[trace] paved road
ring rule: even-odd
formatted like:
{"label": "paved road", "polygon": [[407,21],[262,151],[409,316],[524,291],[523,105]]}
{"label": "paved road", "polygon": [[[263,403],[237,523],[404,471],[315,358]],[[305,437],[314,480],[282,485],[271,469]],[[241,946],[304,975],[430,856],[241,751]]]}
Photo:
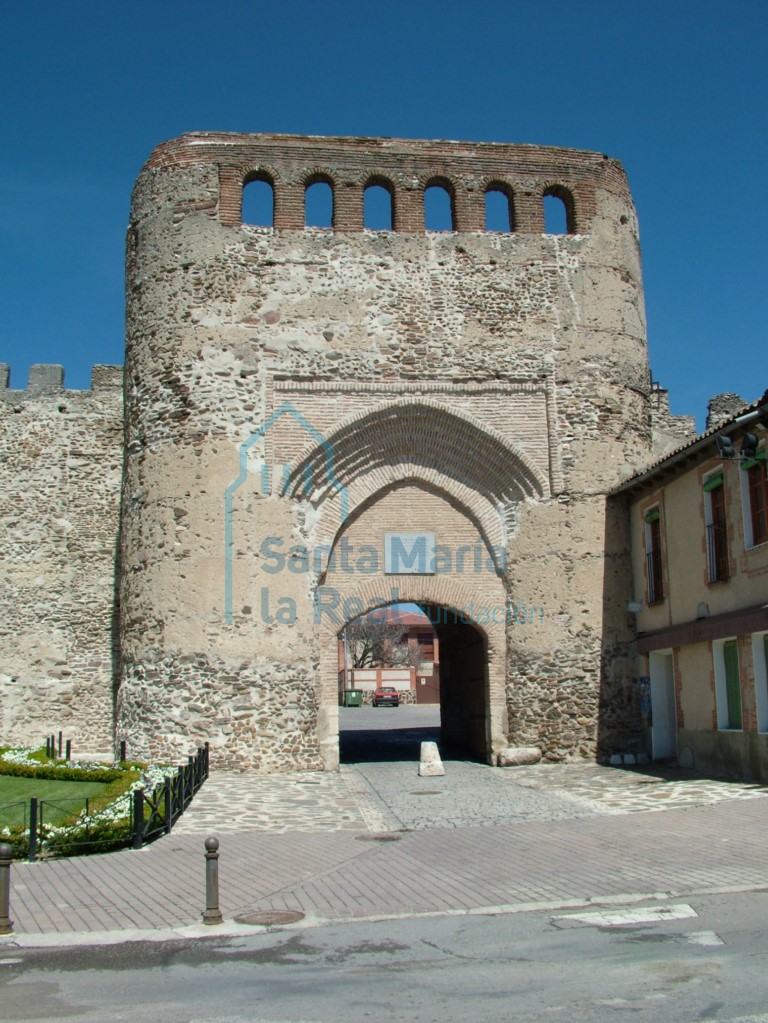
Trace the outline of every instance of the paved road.
{"label": "paved road", "polygon": [[114,1023],[131,1019],[132,1023],[356,1023],[371,1019],[409,1023],[490,1023],[511,1020],[527,1023],[595,1023],[630,1019],[639,1023],[768,1023],[768,934],[764,925],[768,909],[768,892],[606,908],[599,914],[565,910],[511,915],[419,918],[381,923],[361,922],[299,930],[276,929],[232,938],[49,950],[7,950],[0,962],[0,1006],[5,1023]]}
{"label": "paved road", "polygon": [[[414,748],[415,730],[435,728],[433,709],[344,709],[343,726],[359,725],[366,738],[349,736],[348,750],[362,743],[371,758],[345,764],[339,773],[268,776],[214,772],[174,832],[143,850],[76,859],[13,865],[12,911],[18,942],[28,944],[121,939],[154,931],[156,937],[195,933],[204,903],[203,838],[214,832],[221,840],[221,905],[229,927],[238,931],[234,918],[272,911],[297,911],[310,923],[419,914],[527,910],[542,904],[576,905],[657,893],[688,896],[702,891],[768,887],[765,836],[768,832],[768,804],[764,787],[703,780],[677,772],[633,771],[582,764],[503,769],[447,758],[444,778],[418,778],[416,759],[396,760],[386,750]],[[376,732],[387,747],[372,760]],[[386,735],[388,721],[399,727]]]}

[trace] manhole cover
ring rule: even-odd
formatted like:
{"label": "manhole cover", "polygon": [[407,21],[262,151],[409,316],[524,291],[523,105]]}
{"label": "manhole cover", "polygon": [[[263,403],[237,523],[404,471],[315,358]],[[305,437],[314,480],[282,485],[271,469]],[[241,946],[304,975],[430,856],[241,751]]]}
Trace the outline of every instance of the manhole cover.
{"label": "manhole cover", "polygon": [[363,834],[355,836],[356,840],[365,841],[387,842],[398,841],[403,837],[399,834],[393,833],[374,833],[372,834]]}
{"label": "manhole cover", "polygon": [[444,791],[440,790],[416,790],[410,793],[413,795],[421,796],[430,795],[442,795]]}
{"label": "manhole cover", "polygon": [[297,922],[303,919],[306,914],[296,911],[266,911],[240,915],[235,917],[235,921],[242,924],[266,926],[272,926]]}

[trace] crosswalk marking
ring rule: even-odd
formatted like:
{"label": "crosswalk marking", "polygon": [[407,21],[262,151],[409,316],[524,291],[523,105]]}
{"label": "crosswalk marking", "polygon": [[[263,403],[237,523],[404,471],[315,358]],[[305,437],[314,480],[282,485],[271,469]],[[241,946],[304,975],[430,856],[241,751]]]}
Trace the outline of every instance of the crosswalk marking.
{"label": "crosswalk marking", "polygon": [[697,914],[689,904],[674,904],[667,906],[653,906],[639,907],[635,906],[623,909],[617,909],[564,914],[557,915],[554,919],[579,922],[595,926],[615,926],[650,923],[667,920],[676,920],[697,917]]}
{"label": "crosswalk marking", "polygon": [[723,940],[715,931],[703,931],[699,932],[693,932],[685,936],[686,940],[692,944],[704,946],[715,946],[724,944]]}

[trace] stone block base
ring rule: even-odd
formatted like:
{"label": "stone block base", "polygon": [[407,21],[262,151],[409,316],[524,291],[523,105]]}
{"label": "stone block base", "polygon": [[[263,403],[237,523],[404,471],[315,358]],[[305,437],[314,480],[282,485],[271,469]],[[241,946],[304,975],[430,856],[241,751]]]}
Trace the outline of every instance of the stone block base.
{"label": "stone block base", "polygon": [[515,747],[509,746],[500,751],[497,759],[498,765],[503,767],[534,764],[538,763],[542,760],[541,751],[536,747]]}

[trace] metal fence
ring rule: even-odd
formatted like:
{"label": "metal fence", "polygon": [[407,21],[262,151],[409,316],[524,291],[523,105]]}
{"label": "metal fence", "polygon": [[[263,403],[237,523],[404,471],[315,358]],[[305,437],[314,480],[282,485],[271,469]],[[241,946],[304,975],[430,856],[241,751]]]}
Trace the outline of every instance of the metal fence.
{"label": "metal fence", "polygon": [[109,851],[126,847],[139,848],[163,834],[169,833],[209,775],[209,744],[205,743],[194,756],[189,756],[187,764],[179,766],[174,775],[165,777],[162,783],[150,791],[142,790],[127,792],[116,801],[112,798],[107,802],[98,796],[85,798],[36,799],[0,803],[0,839],[11,843],[16,856],[23,856],[33,863],[43,850],[48,855],[78,855]]}
{"label": "metal fence", "polygon": [[724,581],[729,578],[728,565],[728,554],[727,535],[725,525],[721,523],[711,523],[706,526],[708,567],[708,579],[709,583]]}
{"label": "metal fence", "polygon": [[133,793],[133,800],[131,820],[133,848],[137,849],[163,834],[169,834],[174,824],[183,813],[209,774],[209,745],[207,741],[198,751],[196,755],[188,757],[188,763],[179,767],[175,776],[166,777],[163,784],[150,793],[138,790]]}

